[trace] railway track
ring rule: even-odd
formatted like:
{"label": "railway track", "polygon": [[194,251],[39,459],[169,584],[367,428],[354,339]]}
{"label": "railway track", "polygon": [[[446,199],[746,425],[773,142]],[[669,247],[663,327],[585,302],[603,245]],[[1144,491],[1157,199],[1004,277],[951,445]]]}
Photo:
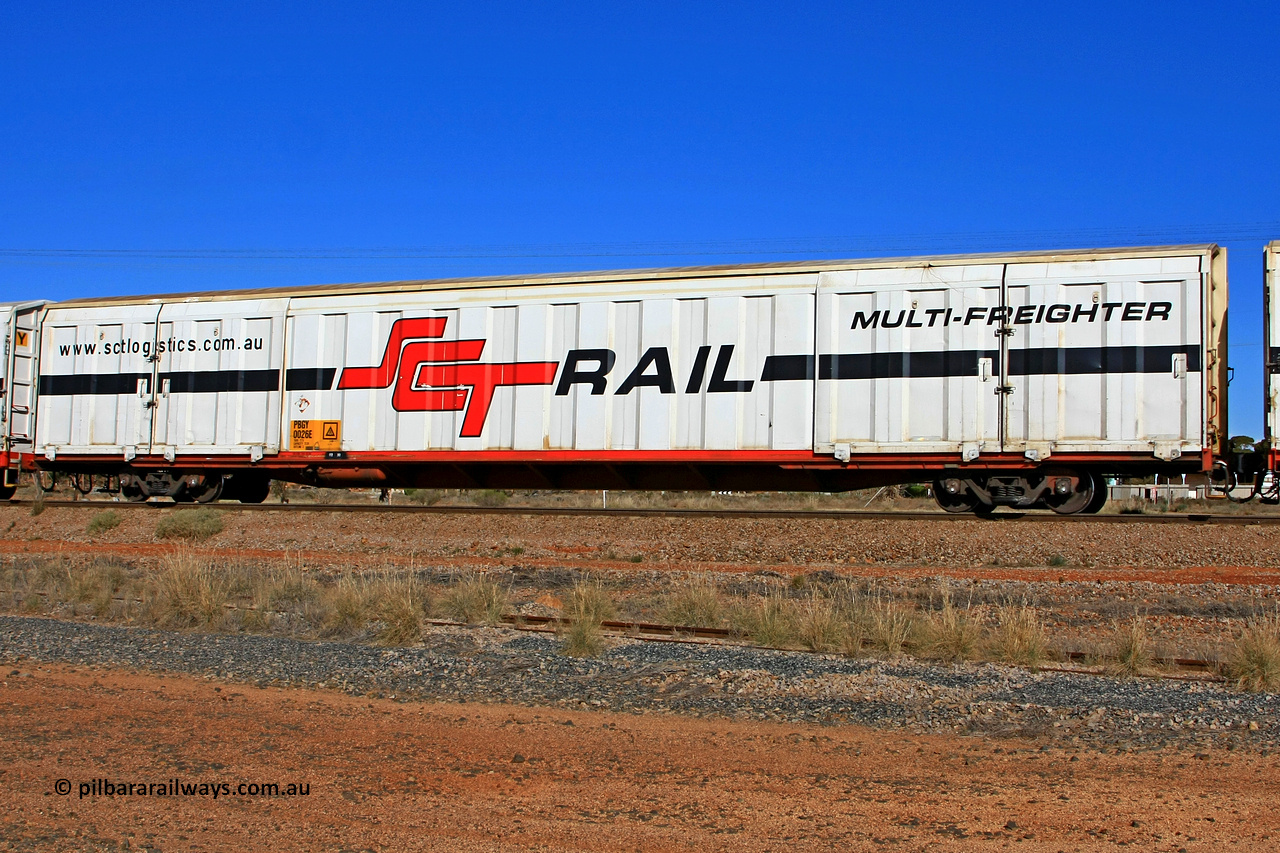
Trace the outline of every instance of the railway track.
{"label": "railway track", "polygon": [[[721,643],[733,641],[737,635],[730,628],[689,626],[628,621],[604,620],[599,625],[606,631],[640,640],[691,643]],[[1205,659],[1181,657],[1157,659],[1158,668],[1152,668],[1147,677],[1224,683],[1227,679],[1219,674],[1220,662]],[[1041,671],[1060,672],[1081,675],[1107,675],[1106,667],[1098,666],[1095,655],[1081,651],[1066,651],[1061,653],[1064,659],[1061,663],[1047,662],[1035,668]],[[506,614],[500,621],[510,627],[541,632],[554,632],[567,623],[557,617]],[[449,620],[430,620],[430,624],[455,626],[460,624]],[[794,647],[778,651],[803,651]],[[863,647],[871,647],[867,641]]]}
{"label": "railway track", "polygon": [[650,508],[532,507],[430,506],[400,504],[349,503],[345,504],[281,503],[245,504],[230,502],[204,505],[187,503],[92,500],[21,500],[9,500],[8,505],[30,507],[42,502],[45,508],[67,508],[151,511],[166,509],[208,507],[231,512],[275,512],[294,513],[317,512],[461,515],[556,516],[569,517],[827,519],[832,520],[900,520],[945,522],[982,521],[993,523],[1201,524],[1210,525],[1280,525],[1280,515],[1241,515],[1189,513],[1129,514],[1064,516],[1046,512],[998,512],[985,518],[935,511],[711,509]]}

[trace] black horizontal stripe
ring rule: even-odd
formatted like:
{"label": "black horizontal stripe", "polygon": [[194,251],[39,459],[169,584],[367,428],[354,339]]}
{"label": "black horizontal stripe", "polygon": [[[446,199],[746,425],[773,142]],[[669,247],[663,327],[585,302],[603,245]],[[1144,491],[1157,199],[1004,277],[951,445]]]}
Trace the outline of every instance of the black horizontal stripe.
{"label": "black horizontal stripe", "polygon": [[993,353],[973,350],[955,350],[953,351],[897,352],[819,355],[817,379],[867,379],[882,378],[970,376],[978,376],[979,358],[998,358],[998,352]]}
{"label": "black horizontal stripe", "polygon": [[265,369],[264,370],[226,371],[205,371],[173,372],[160,374],[161,389],[163,389],[165,380],[169,381],[169,393],[261,392],[279,390],[280,370]]}
{"label": "black horizontal stripe", "polygon": [[[847,354],[799,355],[777,355],[766,357],[760,381],[812,380],[816,374],[818,379],[924,378],[978,376],[980,358],[991,358],[994,372],[998,366],[999,350],[960,350],[952,351],[898,352]],[[1011,349],[1009,353],[1009,375],[1067,375],[1171,372],[1173,355],[1186,354],[1189,373],[1203,370],[1199,347],[1171,346],[1115,346],[1097,347]],[[268,392],[280,390],[280,372],[276,369],[240,371],[198,371],[161,373],[160,382],[169,381],[169,393]],[[40,375],[38,392],[41,396],[137,394],[139,380],[150,380],[150,373],[104,374]],[[294,368],[286,371],[285,390],[330,390],[338,369],[334,368]]]}
{"label": "black horizontal stripe", "polygon": [[812,380],[814,376],[814,355],[791,355],[783,356],[775,355],[766,357],[760,381]]}
{"label": "black horizontal stripe", "polygon": [[286,370],[285,385],[285,391],[304,390],[330,390],[337,372],[337,368],[291,368]]}
{"label": "black horizontal stripe", "polygon": [[1187,357],[1187,371],[1198,372],[1202,369],[1199,348],[1171,346],[1114,346],[1089,348],[1047,348],[1009,351],[1009,371],[1011,375],[1088,374],[1115,373],[1158,373],[1171,372],[1173,356],[1184,353]]}
{"label": "black horizontal stripe", "polygon": [[97,374],[57,375],[43,375],[39,376],[38,391],[39,396],[106,395],[137,394],[138,382],[142,380],[150,381],[152,374],[132,373],[119,374],[113,373]]}
{"label": "black horizontal stripe", "polygon": [[[1201,352],[1197,346],[1114,346],[1105,347],[1044,348],[1010,349],[1009,354],[1009,375],[1074,375],[1172,372],[1174,354],[1186,354],[1188,372],[1202,371]],[[928,378],[978,376],[980,358],[991,359],[993,372],[998,370],[999,350],[956,350],[952,351],[896,352],[818,355],[816,363],[818,379]],[[761,381],[782,381],[814,378],[814,360],[811,355],[767,356]]]}
{"label": "black horizontal stripe", "polygon": [[[159,377],[162,389],[165,380],[169,381],[168,393],[196,393],[278,391],[279,387],[279,370],[199,371],[162,373]],[[101,373],[70,375],[41,375],[39,381],[39,395],[46,396],[98,395],[131,395],[137,393],[139,380],[151,381],[151,375],[140,373],[118,374]]]}

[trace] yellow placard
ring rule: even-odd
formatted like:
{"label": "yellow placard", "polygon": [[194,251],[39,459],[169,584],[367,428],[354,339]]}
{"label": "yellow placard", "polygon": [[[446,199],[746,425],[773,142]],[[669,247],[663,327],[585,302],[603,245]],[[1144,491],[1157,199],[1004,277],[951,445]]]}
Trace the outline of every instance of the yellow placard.
{"label": "yellow placard", "polygon": [[295,450],[341,450],[341,428],[340,421],[332,420],[291,420],[291,448]]}
{"label": "yellow placard", "polygon": [[16,330],[16,346],[25,348],[29,346],[29,333],[24,330]]}

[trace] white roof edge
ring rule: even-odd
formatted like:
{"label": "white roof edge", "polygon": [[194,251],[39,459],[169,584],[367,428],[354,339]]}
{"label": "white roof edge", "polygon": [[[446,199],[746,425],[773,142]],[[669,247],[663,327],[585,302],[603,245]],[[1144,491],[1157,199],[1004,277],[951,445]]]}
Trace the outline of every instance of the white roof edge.
{"label": "white roof edge", "polygon": [[[74,299],[53,303],[60,307],[75,307],[105,304],[146,304],[180,300],[215,301],[376,293],[616,282],[626,282],[718,276],[731,277],[773,274],[800,274],[832,271],[921,266],[948,266],[977,263],[1021,263],[1076,259],[1097,260],[1206,254],[1219,250],[1217,243],[1168,246],[965,254],[836,260],[798,261],[728,265],[718,265],[499,276],[330,284]],[[1275,241],[1272,246],[1280,247],[1280,241]]]}

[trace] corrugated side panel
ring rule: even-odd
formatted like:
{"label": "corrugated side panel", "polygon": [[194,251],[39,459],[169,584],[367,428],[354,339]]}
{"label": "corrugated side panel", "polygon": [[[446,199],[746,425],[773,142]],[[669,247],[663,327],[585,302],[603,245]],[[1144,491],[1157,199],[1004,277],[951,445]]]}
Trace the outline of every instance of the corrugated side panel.
{"label": "corrugated side panel", "polygon": [[50,448],[60,453],[121,453],[126,446],[142,454],[150,450],[154,364],[149,358],[155,344],[158,304],[145,304],[73,309],[49,308],[41,329],[36,448],[41,454]]}
{"label": "corrugated side panel", "polygon": [[986,319],[989,310],[1000,305],[1001,265],[953,266],[949,267],[864,270],[822,274],[818,297],[816,450],[831,453],[836,443],[849,443],[851,453],[906,452],[960,452],[965,446],[982,451],[998,451],[1000,438],[997,362],[989,352],[995,339]]}
{"label": "corrugated side panel", "polygon": [[1040,321],[1014,325],[1009,344],[1011,358],[1005,448],[1015,451],[1038,447],[1052,452],[1094,452],[1110,450],[1152,450],[1155,444],[1174,444],[1184,453],[1201,450],[1204,408],[1202,257],[1119,259],[1087,263],[1010,265],[1006,274],[1007,300],[1015,315],[1021,306],[1031,306]]}
{"label": "corrugated side panel", "polygon": [[286,300],[234,302],[119,305],[73,309],[50,308],[43,326],[39,385],[38,444],[40,452],[114,454],[130,449],[133,453],[215,454],[246,453],[251,445],[269,452],[278,448],[281,423],[281,378]]}
{"label": "corrugated side panel", "polygon": [[1204,255],[826,272],[822,274],[818,296],[815,449],[827,453],[846,443],[851,453],[961,452],[967,456],[1000,451],[1042,457],[1065,452],[1187,453],[1201,450],[1204,427]]}
{"label": "corrugated side panel", "polygon": [[662,281],[638,287],[525,288],[477,293],[441,292],[292,300],[288,348],[286,418],[341,421],[341,448],[348,451],[499,450],[667,450],[808,449],[813,438],[811,385],[803,375],[777,381],[761,379],[766,359],[777,354],[807,359],[813,348],[814,276],[771,277],[681,283],[676,293]]}
{"label": "corrugated side panel", "polygon": [[270,453],[280,448],[284,331],[287,299],[211,303],[183,302],[164,305],[159,318],[158,343],[160,353],[152,443],[154,454],[172,447],[176,453],[204,454],[243,453],[255,445]]}

